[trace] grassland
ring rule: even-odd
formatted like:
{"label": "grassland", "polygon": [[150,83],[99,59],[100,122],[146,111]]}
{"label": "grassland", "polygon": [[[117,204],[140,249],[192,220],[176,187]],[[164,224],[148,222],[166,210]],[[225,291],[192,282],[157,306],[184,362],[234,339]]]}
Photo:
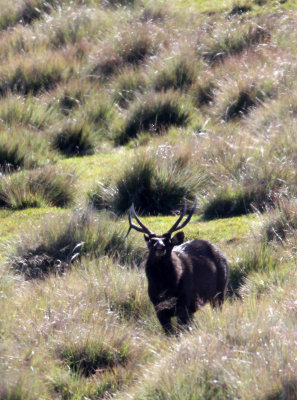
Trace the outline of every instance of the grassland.
{"label": "grassland", "polygon": [[[12,2],[0,0],[0,357],[0,400],[103,399],[167,400],[226,399],[292,400],[297,399],[297,121],[296,75],[297,71],[297,8],[294,0],[193,0],[168,2],[153,0],[19,0]],[[215,312],[208,305],[196,314],[192,329],[168,338],[162,331],[147,295],[147,284],[142,263],[146,253],[142,235],[132,231],[127,239],[127,209],[133,201],[145,224],[158,233],[167,231],[186,198],[190,204],[195,196],[198,201],[197,211],[185,230],[187,239],[198,237],[210,240],[227,256],[230,267],[228,298],[221,312]]]}

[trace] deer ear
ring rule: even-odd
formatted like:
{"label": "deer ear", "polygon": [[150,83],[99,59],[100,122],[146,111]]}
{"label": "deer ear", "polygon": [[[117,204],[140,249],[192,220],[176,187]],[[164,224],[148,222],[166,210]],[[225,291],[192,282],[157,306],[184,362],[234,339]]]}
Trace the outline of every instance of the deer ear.
{"label": "deer ear", "polygon": [[176,233],[171,240],[173,245],[179,245],[183,243],[184,241],[185,235],[183,231],[179,231],[181,232]]}
{"label": "deer ear", "polygon": [[150,239],[149,235],[145,234],[144,233],[144,238],[147,243]]}

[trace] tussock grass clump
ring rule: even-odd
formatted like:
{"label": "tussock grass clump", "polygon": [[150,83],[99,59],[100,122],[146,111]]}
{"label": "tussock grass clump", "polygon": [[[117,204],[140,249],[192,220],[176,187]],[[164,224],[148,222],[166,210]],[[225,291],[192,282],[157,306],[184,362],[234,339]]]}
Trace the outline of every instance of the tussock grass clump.
{"label": "tussock grass clump", "polygon": [[43,128],[47,124],[51,122],[55,116],[55,112],[54,108],[50,107],[46,108],[42,103],[37,101],[31,96],[24,97],[17,95],[10,94],[0,100],[0,119],[8,126],[19,124],[33,126],[37,128]]}
{"label": "tussock grass clump", "polygon": [[146,58],[154,55],[157,50],[156,35],[149,30],[150,25],[144,24],[146,25],[133,27],[135,29],[128,28],[119,35],[116,43],[111,45],[111,47],[103,48],[101,52],[101,58],[92,69],[92,76],[97,75],[100,77],[107,77],[119,71],[126,66],[137,66],[143,62]]}
{"label": "tussock grass clump", "polygon": [[50,206],[63,207],[70,205],[73,201],[74,195],[73,183],[75,178],[73,174],[64,174],[57,170],[52,166],[46,166],[46,167],[28,172],[22,172],[6,176],[2,176],[0,182],[0,206],[16,210],[32,207],[40,207],[48,205]]}
{"label": "tussock grass clump", "polygon": [[26,156],[25,152],[16,142],[9,140],[9,135],[4,133],[5,132],[0,132],[0,167],[3,172],[12,171],[21,167],[24,165]]}
{"label": "tussock grass clump", "polygon": [[95,339],[89,340],[82,343],[74,343],[64,347],[61,351],[60,357],[64,360],[73,372],[80,374],[82,374],[87,377],[96,373],[97,370],[103,370],[110,369],[110,370],[118,365],[124,365],[128,362],[129,356],[129,344],[128,339],[120,338],[112,344],[110,343],[106,344],[102,339]]}
{"label": "tussock grass clump", "polygon": [[128,31],[123,34],[120,40],[119,45],[119,53],[124,63],[136,65],[142,62],[146,57],[154,55],[156,50],[156,46],[153,40],[152,35],[149,30],[147,25],[142,26],[144,27],[139,27],[132,31]]}
{"label": "tussock grass clump", "polygon": [[192,86],[190,90],[190,93],[194,103],[196,105],[199,107],[206,105],[210,103],[214,100],[215,94],[215,92],[217,88],[214,78],[207,77],[203,75],[202,74]]}
{"label": "tussock grass clump", "polygon": [[42,53],[34,57],[18,57],[12,60],[0,68],[0,94],[3,95],[9,92],[18,92],[26,95],[31,93],[36,94],[41,91],[46,91],[54,88],[56,84],[64,80],[71,75],[75,67],[73,63],[69,68],[69,62],[62,53],[54,52],[48,52],[44,58]]}
{"label": "tussock grass clump", "polygon": [[274,209],[270,209],[265,217],[265,221],[262,228],[262,234],[264,239],[270,241],[274,239],[282,241],[292,234],[292,233],[297,231],[297,202],[295,198],[291,200],[283,200],[279,201],[277,205]]}
{"label": "tussock grass clump", "polygon": [[169,214],[178,208],[185,198],[192,199],[199,188],[203,185],[204,179],[202,175],[197,171],[185,166],[183,167],[178,165],[178,160],[171,159],[163,161],[152,157],[145,155],[137,158],[131,165],[127,166],[125,170],[115,183],[108,186],[99,185],[88,195],[93,205],[99,209],[104,208],[110,209],[120,214],[125,213],[131,205],[133,201],[136,207],[142,214]]}
{"label": "tussock grass clump", "polygon": [[265,244],[261,243],[251,242],[247,248],[242,251],[242,253],[235,262],[230,264],[229,289],[232,295],[239,295],[241,287],[245,282],[246,278],[251,274],[257,272],[269,272],[274,270],[278,264],[277,256],[272,249],[271,249]]}
{"label": "tussock grass clump", "polygon": [[226,85],[223,89],[222,93],[217,94],[217,103],[221,104],[222,114],[222,118],[226,121],[230,120],[248,113],[252,108],[254,108],[261,103],[266,99],[273,96],[275,94],[275,90],[274,85],[272,80],[267,80],[261,83],[259,81],[257,84],[254,82],[246,84],[244,81],[241,81],[232,85]]}
{"label": "tussock grass clump", "polygon": [[179,89],[185,89],[191,85],[195,80],[197,76],[201,71],[202,67],[195,59],[184,55],[166,64],[165,66],[156,76],[153,83],[154,89],[158,91],[172,89],[176,90]]}
{"label": "tussock grass clump", "polygon": [[[224,147],[219,150],[219,152],[215,151],[216,161],[212,175],[215,183],[209,190],[209,194],[205,199],[203,207],[203,215],[205,219],[221,218],[235,216],[252,212],[257,210],[261,212],[265,211],[267,205],[272,206],[275,202],[283,194],[295,195],[295,187],[296,175],[294,169],[286,168],[286,163],[283,163],[283,159],[272,156],[270,152],[262,154],[250,153],[249,151],[245,154],[240,151],[234,153],[227,155],[223,151]],[[226,184],[221,184],[223,178],[226,180]]]}
{"label": "tussock grass clump", "polygon": [[28,24],[32,23],[35,20],[41,18],[44,13],[49,13],[55,5],[61,4],[63,0],[28,0],[22,1],[18,0],[14,2],[13,7],[8,4],[3,2],[3,6],[0,3],[1,9],[5,4],[9,5],[2,14],[1,12],[0,21],[0,29],[5,29],[12,26],[16,25],[17,23]]}
{"label": "tussock grass clump", "polygon": [[37,166],[41,166],[49,163],[49,161],[54,161],[56,156],[55,153],[50,150],[47,139],[41,132],[37,132],[33,130],[29,130],[29,126],[24,129],[22,126],[12,126],[10,129],[0,130],[0,169],[2,173],[13,172],[20,169],[30,169]]}
{"label": "tussock grass clump", "polygon": [[53,148],[59,151],[63,154],[70,157],[73,156],[80,156],[89,155],[94,153],[95,143],[94,138],[89,126],[83,122],[67,121],[61,131],[55,134],[53,134],[52,145]]}
{"label": "tussock grass clump", "polygon": [[225,23],[222,24],[218,24],[211,34],[210,38],[201,43],[198,44],[198,50],[205,60],[211,63],[217,62],[231,55],[234,55],[240,53],[254,45],[260,44],[269,39],[269,29],[266,27],[251,21],[248,21],[239,25],[237,20],[230,22],[227,27]]}
{"label": "tussock grass clump", "polygon": [[[101,33],[107,25],[104,19],[105,13],[101,10],[94,7],[90,8],[83,5],[76,4],[78,5],[73,5],[71,13],[67,12],[67,8],[65,6],[59,15],[56,13],[54,18],[43,23],[42,30],[47,33],[50,47],[54,48],[59,48],[77,44],[82,44],[85,39],[90,40],[97,34]],[[81,49],[82,53],[85,50]]]}
{"label": "tussock grass clump", "polygon": [[81,119],[86,119],[92,128],[95,137],[98,139],[102,137],[107,137],[110,131],[110,127],[114,119],[115,114],[115,110],[113,109],[112,104],[109,100],[109,98],[105,99],[106,93],[100,91],[99,94],[94,95],[89,97],[83,109],[78,112],[78,115],[81,115]]}
{"label": "tussock grass clump", "polygon": [[252,5],[247,2],[247,3],[234,2],[234,3],[231,10],[229,14],[229,16],[233,16],[240,15],[244,13],[246,13],[252,10]]}
{"label": "tussock grass clump", "polygon": [[148,131],[154,134],[160,134],[165,131],[171,126],[184,126],[190,121],[190,111],[188,106],[181,102],[180,94],[169,91],[165,93],[151,93],[138,99],[134,104],[132,104],[123,127],[116,140],[120,144],[124,144],[132,138],[135,138],[140,131]]}
{"label": "tussock grass clump", "polygon": [[217,218],[229,218],[233,216],[237,216],[247,214],[254,211],[257,208],[263,209],[265,203],[271,202],[270,192],[264,186],[258,185],[248,187],[243,187],[233,190],[230,188],[223,188],[220,190],[211,198],[204,205],[202,213],[205,220],[209,220]]}
{"label": "tussock grass clump", "polygon": [[84,104],[85,98],[89,93],[89,88],[87,85],[83,85],[82,82],[74,80],[76,81],[71,81],[65,85],[58,87],[56,92],[57,102],[60,108],[64,115],[68,115],[81,105]]}
{"label": "tussock grass clump", "polygon": [[138,72],[133,68],[129,68],[123,70],[119,75],[117,79],[114,84],[114,89],[113,98],[114,102],[118,104],[121,108],[127,108],[130,102],[134,100],[137,94],[141,94],[145,89],[147,85],[146,80],[144,75]]}
{"label": "tussock grass clump", "polygon": [[84,254],[88,254],[93,257],[99,257],[107,255],[119,261],[132,264],[137,263],[141,260],[143,252],[134,239],[131,238],[125,239],[125,229],[117,225],[114,220],[105,214],[99,216],[90,210],[86,210],[82,212],[76,212],[70,217],[57,221],[52,219],[44,223],[42,229],[22,238],[17,247],[15,253],[11,258],[11,265],[14,270],[21,273],[28,279],[37,278],[41,278],[50,273],[59,273],[69,269],[72,263],[79,257]]}

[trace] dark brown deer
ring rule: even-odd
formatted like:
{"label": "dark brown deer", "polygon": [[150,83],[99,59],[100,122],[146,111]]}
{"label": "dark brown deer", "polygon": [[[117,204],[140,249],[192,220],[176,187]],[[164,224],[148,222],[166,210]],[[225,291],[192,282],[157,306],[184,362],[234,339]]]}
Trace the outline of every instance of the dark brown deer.
{"label": "dark brown deer", "polygon": [[[186,219],[182,222],[187,210],[186,202],[181,214],[169,231],[162,235],[157,235],[151,232],[140,220],[136,214],[133,203],[129,211],[129,228],[127,236],[132,228],[143,233],[149,250],[145,268],[148,281],[148,294],[155,308],[158,319],[166,333],[171,333],[173,329],[171,319],[176,315],[179,327],[186,326],[191,322],[194,313],[208,301],[214,307],[221,308],[225,298],[228,280],[228,267],[227,260],[214,245],[205,240],[195,239],[184,243],[185,232],[180,231],[171,237],[172,233],[183,228],[190,220],[196,207],[196,199],[193,207]],[[132,218],[136,219],[138,226],[132,222]]]}

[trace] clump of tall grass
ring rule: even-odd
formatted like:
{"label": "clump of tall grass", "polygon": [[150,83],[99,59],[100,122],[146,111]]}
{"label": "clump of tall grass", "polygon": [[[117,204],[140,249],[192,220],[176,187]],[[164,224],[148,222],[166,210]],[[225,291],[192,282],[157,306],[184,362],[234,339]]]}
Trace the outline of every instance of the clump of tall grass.
{"label": "clump of tall grass", "polygon": [[41,166],[55,160],[56,155],[49,147],[48,141],[43,132],[35,131],[28,128],[30,127],[15,126],[13,125],[4,130],[0,130],[0,169],[2,173],[12,172],[19,169],[30,169],[37,166]]}
{"label": "clump of tall grass", "polygon": [[114,84],[114,89],[113,98],[114,102],[118,104],[121,108],[127,108],[130,102],[134,100],[137,94],[142,94],[147,85],[146,79],[144,75],[138,72],[133,68],[129,68],[123,70],[119,75],[116,80]]}
{"label": "clump of tall grass", "polygon": [[92,68],[92,75],[98,75],[104,77],[109,76],[119,71],[126,65],[137,65],[144,61],[145,58],[153,55],[156,50],[156,45],[154,42],[153,38],[146,25],[142,27],[137,27],[133,30],[129,29],[117,38],[117,42],[110,47],[101,50],[101,57]]}
{"label": "clump of tall grass", "polygon": [[155,76],[153,84],[154,88],[158,91],[171,89],[175,90],[180,89],[185,89],[189,87],[195,80],[198,75],[201,71],[202,67],[193,57],[183,55],[179,57],[168,63],[166,63],[165,67]]}
{"label": "clump of tall grass", "polygon": [[199,188],[203,185],[204,179],[200,172],[189,167],[179,165],[179,161],[172,159],[164,160],[154,157],[146,155],[141,155],[130,165],[128,165],[116,182],[108,185],[99,184],[94,190],[89,193],[89,198],[94,206],[99,209],[105,208],[110,209],[120,214],[125,213],[131,205],[133,201],[136,207],[142,214],[169,214],[178,208],[185,198],[193,199]]}
{"label": "clump of tall grass", "polygon": [[190,121],[190,110],[188,105],[181,101],[180,93],[169,91],[165,93],[150,93],[136,100],[131,106],[123,126],[116,139],[119,144],[123,144],[134,138],[142,131],[148,131],[154,134],[160,134],[165,131],[171,126],[184,126]]}
{"label": "clump of tall grass", "polygon": [[[215,153],[216,161],[212,166],[214,173],[212,173],[213,184],[209,189],[209,193],[205,199],[203,207],[203,214],[205,219],[220,218],[229,217],[248,213],[257,210],[261,212],[265,211],[266,205],[272,205],[281,195],[286,193],[292,195],[295,193],[295,186],[296,174],[294,169],[287,168],[283,159],[271,155],[269,151],[259,154],[255,151],[251,152],[247,150],[246,154],[236,147],[236,151],[227,155],[220,150],[216,149]],[[221,183],[223,178],[226,183]]]}
{"label": "clump of tall grass", "polygon": [[69,13],[67,7],[62,8],[60,12],[55,14],[53,19],[51,21],[47,20],[43,24],[42,29],[48,36],[49,45],[54,48],[66,47],[68,45],[74,45],[83,42],[86,38],[89,42],[97,34],[102,34],[107,25],[104,18],[106,14],[100,9],[94,7],[90,8],[83,5],[72,5],[72,13]]}
{"label": "clump of tall grass", "polygon": [[80,156],[89,155],[94,153],[95,145],[94,137],[90,128],[84,121],[72,121],[70,120],[65,123],[61,130],[56,133],[52,134],[52,147],[67,156]]}
{"label": "clump of tall grass", "polygon": [[74,198],[74,193],[73,184],[76,177],[72,174],[66,174],[56,170],[55,166],[48,166],[27,172],[21,172],[10,175],[5,175],[0,178],[0,206],[11,209],[22,209],[32,207],[52,206],[61,207],[65,207],[71,204]]}
{"label": "clump of tall grass", "polygon": [[82,85],[81,81],[72,81],[64,85],[57,88],[56,96],[58,105],[64,115],[68,115],[72,112],[78,107],[83,104],[85,100],[85,96],[89,93],[89,87]]}
{"label": "clump of tall grass", "polygon": [[231,295],[239,295],[241,287],[245,282],[246,278],[251,274],[257,272],[266,272],[273,271],[278,264],[278,259],[276,254],[273,249],[265,244],[254,241],[254,242],[249,243],[247,248],[243,250],[236,260],[230,265],[229,288]]}
{"label": "clump of tall grass", "polygon": [[[62,0],[32,0],[20,1],[18,0],[14,2],[13,7],[10,7],[9,4],[6,4],[7,7],[3,13],[1,13],[0,22],[0,29],[5,29],[12,26],[16,25],[17,23],[28,24],[32,23],[35,20],[41,18],[44,13],[49,13],[55,5],[62,4]],[[4,8],[4,1],[3,6]]]}
{"label": "clump of tall grass", "polygon": [[35,94],[43,90],[45,91],[51,89],[58,83],[65,80],[72,74],[76,67],[74,63],[69,68],[69,62],[62,53],[54,52],[48,52],[45,57],[42,53],[34,57],[30,56],[23,57],[19,56],[13,59],[8,61],[8,63],[0,68],[1,79],[0,82],[0,94],[4,95],[9,92],[14,92],[21,93],[26,95],[31,93]]}
{"label": "clump of tall grass", "polygon": [[273,96],[276,92],[273,81],[274,80],[268,79],[261,82],[257,81],[251,82],[246,82],[243,80],[229,84],[224,85],[221,91],[216,93],[217,97],[217,105],[221,110],[221,115],[225,122],[248,113],[252,109],[263,102],[266,99]]}
{"label": "clump of tall grass", "polygon": [[217,86],[213,77],[206,76],[203,74],[201,75],[200,75],[192,86],[190,90],[190,94],[193,100],[193,102],[196,106],[200,107],[207,104],[211,103],[214,99]]}
{"label": "clump of tall grass", "polygon": [[131,355],[129,354],[130,346],[128,338],[115,338],[114,342],[106,344],[101,336],[101,338],[90,340],[91,339],[86,340],[82,343],[70,343],[62,348],[60,351],[60,357],[74,373],[82,374],[87,377],[97,372],[97,370],[102,370],[111,369],[119,365],[126,365]]}
{"label": "clump of tall grass", "polygon": [[204,59],[211,63],[213,63],[221,60],[227,56],[237,54],[246,50],[253,46],[266,41],[269,39],[269,28],[260,24],[261,23],[256,24],[252,21],[242,22],[240,25],[236,19],[235,21],[230,21],[227,27],[225,23],[217,24],[215,28],[207,40],[205,37],[203,42],[198,44],[198,52],[202,55]]}
{"label": "clump of tall grass", "polygon": [[205,203],[202,212],[204,220],[210,220],[216,218],[229,218],[233,216],[237,216],[247,214],[256,210],[257,209],[263,210],[265,204],[272,202],[272,194],[268,188],[263,185],[258,185],[256,184],[249,187],[240,187],[236,189],[232,189],[229,187],[222,188],[215,193],[214,196],[209,198]]}
{"label": "clump of tall grass", "polygon": [[81,211],[77,211],[71,217],[67,217],[57,223],[57,221],[52,219],[45,221],[42,228],[33,232],[29,235],[22,237],[16,247],[16,251],[11,257],[11,265],[14,270],[23,274],[27,279],[36,278],[41,278],[50,273],[58,273],[66,271],[77,258],[84,254],[88,254],[92,257],[99,257],[107,255],[124,263],[139,263],[142,258],[143,251],[134,239],[131,238],[125,239],[126,229],[116,224],[114,219],[105,214],[99,215],[95,214],[91,209]]}
{"label": "clump of tall grass", "polygon": [[5,97],[0,100],[0,120],[8,126],[19,124],[33,126],[39,129],[43,128],[45,126],[53,120],[55,116],[55,112],[54,108],[50,107],[47,108],[44,104],[36,100],[31,96],[24,97],[19,95],[14,95],[10,93]]}
{"label": "clump of tall grass", "polygon": [[9,140],[9,134],[2,131],[0,139],[0,166],[1,170],[5,172],[10,171],[21,168],[25,164],[26,153],[23,148],[19,146],[19,144],[15,141]]}
{"label": "clump of tall grass", "polygon": [[243,2],[237,1],[233,3],[232,8],[229,14],[229,16],[235,16],[240,15],[244,13],[246,13],[252,10],[252,6],[250,2]]}
{"label": "clump of tall grass", "polygon": [[106,6],[129,6],[134,4],[135,0],[104,0],[103,3]]}
{"label": "clump of tall grass", "polygon": [[93,132],[94,137],[98,140],[103,137],[108,137],[110,132],[112,128],[112,124],[116,113],[111,102],[103,91],[99,91],[99,93],[94,95],[90,94],[90,95],[82,109],[78,111],[78,116],[81,116],[77,118],[85,119],[88,123]]}
{"label": "clump of tall grass", "polygon": [[262,228],[262,235],[264,239],[270,241],[274,239],[281,241],[285,240],[292,233],[297,231],[297,202],[294,198],[290,200],[284,199],[285,200],[280,200],[274,208],[269,210],[265,217],[265,221]]}

